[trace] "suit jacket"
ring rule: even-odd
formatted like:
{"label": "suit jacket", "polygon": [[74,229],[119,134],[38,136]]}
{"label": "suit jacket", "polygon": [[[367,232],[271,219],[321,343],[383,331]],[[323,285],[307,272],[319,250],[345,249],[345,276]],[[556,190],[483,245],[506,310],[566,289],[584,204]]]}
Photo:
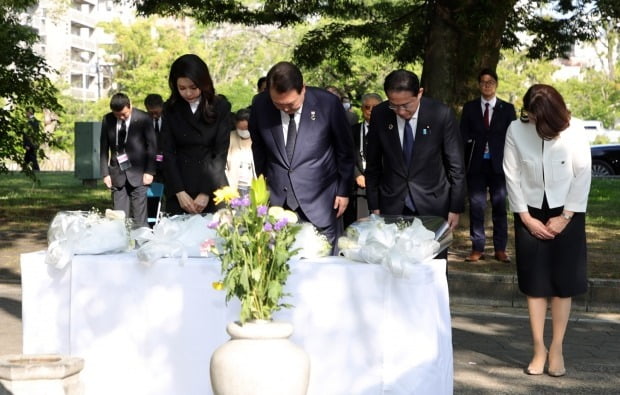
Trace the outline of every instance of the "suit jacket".
{"label": "suit jacket", "polygon": [[155,159],[157,147],[156,138],[151,117],[145,112],[132,107],[130,122],[127,126],[127,138],[125,150],[131,164],[130,168],[125,171],[121,171],[117,158],[116,134],[117,130],[117,119],[112,112],[105,115],[102,122],[100,138],[100,169],[102,177],[111,176],[112,186],[117,187],[124,187],[126,180],[134,187],[143,185],[143,175],[146,173],[154,175],[156,171]]}
{"label": "suit jacket", "polygon": [[[364,175],[364,167],[361,146],[362,142],[360,138],[361,136],[361,129],[364,122],[355,124],[351,129],[354,147],[355,154],[355,158],[354,177],[356,178],[361,175]],[[364,152],[365,154],[367,147],[367,143],[368,141],[366,137],[365,143]]]}
{"label": "suit jacket", "polygon": [[464,209],[465,186],[464,176],[463,145],[453,111],[446,105],[435,100],[423,97],[420,103],[412,159],[409,168],[405,165],[395,112],[389,109],[387,100],[373,108],[368,135],[366,179],[369,210],[379,209],[382,214],[402,214],[404,208],[406,195],[410,192],[416,209],[420,215],[432,215],[447,218],[448,212],[461,213]]}
{"label": "suit jacket", "polygon": [[528,206],[541,209],[545,195],[550,209],[562,206],[566,209],[575,212],[585,212],[591,183],[591,156],[589,142],[582,122],[572,119],[569,127],[560,133],[558,137],[544,142],[537,134],[534,122],[525,123],[519,120],[512,122],[507,133],[504,157],[504,169],[510,207],[514,213],[528,212]]}
{"label": "suit jacket", "polygon": [[172,104],[168,103],[164,106],[162,128],[162,149],[164,157],[164,179],[167,199],[176,200],[176,193],[184,191],[194,198],[201,193],[208,195],[212,201],[214,191],[223,186],[228,185],[225,173],[226,158],[229,145],[229,121],[231,104],[218,96],[214,104],[216,114],[216,121],[211,124],[207,124],[198,111],[192,113],[190,105],[184,100],[180,100]]}
{"label": "suit jacket", "polygon": [[286,199],[288,186],[291,186],[303,212],[316,227],[325,227],[336,222],[336,211],[332,208],[336,196],[348,197],[350,192],[353,179],[354,153],[350,130],[343,107],[335,95],[318,88],[306,87],[305,95],[292,162],[289,162],[286,152],[280,112],[273,104],[267,91],[258,95],[252,106],[249,127],[251,135],[256,173],[265,175],[270,191],[270,204],[283,206]]}
{"label": "suit jacket", "polygon": [[469,174],[476,174],[481,172],[485,147],[488,140],[492,168],[495,174],[503,174],[502,166],[504,146],[507,129],[511,122],[516,119],[515,109],[513,105],[498,98],[494,107],[489,129],[485,128],[480,98],[466,103],[463,108],[460,124],[461,134],[466,146],[469,146],[469,150],[465,152],[467,165]]}

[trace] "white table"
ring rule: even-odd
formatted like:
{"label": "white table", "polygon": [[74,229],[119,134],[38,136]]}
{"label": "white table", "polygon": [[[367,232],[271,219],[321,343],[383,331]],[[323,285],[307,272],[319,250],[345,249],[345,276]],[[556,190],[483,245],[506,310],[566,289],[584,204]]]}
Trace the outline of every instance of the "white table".
{"label": "white table", "polygon": [[[21,255],[24,353],[57,353],[82,357],[86,363],[81,375],[87,394],[168,395],[172,394],[199,395],[210,394],[209,359],[214,349],[228,340],[225,330],[226,323],[237,319],[238,303],[224,304],[224,292],[212,289],[212,282],[219,280],[219,263],[213,259],[191,258],[182,265],[175,259],[161,259],[149,268],[140,264],[133,253],[106,255],[75,256],[72,263],[60,271],[44,264],[44,251]],[[291,339],[309,353],[311,360],[310,394],[324,395],[365,394],[451,394],[453,387],[453,367],[449,302],[444,260],[434,260],[417,266],[409,279],[397,278],[381,266],[351,262],[341,258],[330,257],[314,261],[294,262],[287,286],[294,309],[278,312],[275,318],[292,322],[296,330]]]}

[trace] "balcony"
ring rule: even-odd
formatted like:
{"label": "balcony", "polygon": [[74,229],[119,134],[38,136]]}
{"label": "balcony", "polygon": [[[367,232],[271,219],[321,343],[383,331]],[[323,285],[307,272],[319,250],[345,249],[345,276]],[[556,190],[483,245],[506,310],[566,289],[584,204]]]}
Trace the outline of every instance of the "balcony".
{"label": "balcony", "polygon": [[69,17],[72,23],[81,25],[85,27],[94,28],[96,27],[97,19],[94,17],[81,11],[71,8],[69,11]]}
{"label": "balcony", "polygon": [[86,51],[91,52],[95,52],[97,51],[97,47],[96,43],[94,39],[88,38],[83,38],[71,35],[71,45],[73,48],[77,48]]}

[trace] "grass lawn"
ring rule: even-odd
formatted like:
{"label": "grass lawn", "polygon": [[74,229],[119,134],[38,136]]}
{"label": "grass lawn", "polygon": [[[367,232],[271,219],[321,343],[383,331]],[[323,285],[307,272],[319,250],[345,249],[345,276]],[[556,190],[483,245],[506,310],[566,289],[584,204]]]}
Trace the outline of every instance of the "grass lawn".
{"label": "grass lawn", "polygon": [[[56,213],[63,210],[87,210],[95,208],[102,212],[112,204],[110,194],[100,181],[97,188],[86,187],[69,172],[40,172],[38,184],[19,173],[0,174],[0,278],[19,281],[19,254],[44,249],[47,245],[47,227]],[[589,251],[589,277],[594,278],[620,279],[620,241],[620,208],[620,179],[598,179],[593,179],[587,218],[587,232]],[[451,270],[486,273],[511,274],[515,273],[514,263],[506,264],[488,258],[475,264],[462,262],[470,251],[468,216],[466,212],[461,218],[461,225],[454,235],[454,241],[450,249],[449,264]],[[514,241],[512,223],[512,215],[509,215],[509,242],[507,250],[514,262]],[[486,255],[492,257],[490,211],[488,217]]]}

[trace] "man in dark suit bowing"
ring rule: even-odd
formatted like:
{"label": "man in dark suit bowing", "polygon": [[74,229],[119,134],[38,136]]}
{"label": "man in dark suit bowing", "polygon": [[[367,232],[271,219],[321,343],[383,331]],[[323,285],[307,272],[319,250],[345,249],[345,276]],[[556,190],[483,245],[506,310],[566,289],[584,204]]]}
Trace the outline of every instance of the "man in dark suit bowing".
{"label": "man in dark suit bowing", "polygon": [[117,93],[110,99],[110,109],[113,111],[105,115],[102,122],[100,140],[100,168],[104,183],[112,192],[113,205],[115,210],[123,210],[127,216],[133,218],[135,224],[139,226],[147,226],[147,210],[146,201],[147,186],[152,183],[156,168],[155,161],[157,145],[153,124],[147,112],[132,108],[129,98],[124,93]]}
{"label": "man in dark suit bowing", "polygon": [[371,115],[368,135],[366,180],[369,209],[375,214],[408,215],[427,215],[444,217],[453,230],[458,224],[460,214],[464,209],[465,185],[464,174],[463,145],[454,113],[448,106],[435,100],[422,97],[423,91],[415,74],[403,69],[391,72],[385,79],[384,88],[388,100],[374,107]]}
{"label": "man in dark suit bowing", "polygon": [[301,72],[293,63],[279,62],[268,71],[266,91],[258,95],[253,103],[249,122],[256,173],[265,175],[271,193],[270,204],[286,207],[296,212],[302,220],[309,221],[332,243],[333,251],[337,251],[336,244],[337,238],[342,232],[342,216],[348,204],[350,190],[353,180],[353,168],[355,161],[350,130],[342,105],[336,96],[322,89],[305,86]]}
{"label": "man in dark suit bowing", "polygon": [[481,97],[465,104],[462,113],[460,127],[463,139],[468,149],[466,153],[467,161],[467,182],[470,216],[470,237],[472,241],[472,253],[464,260],[472,262],[484,259],[485,235],[485,213],[487,198],[487,189],[490,196],[492,210],[494,255],[497,260],[504,262],[511,262],[506,253],[507,238],[506,183],[502,165],[505,139],[508,126],[516,117],[514,106],[496,97],[496,91],[498,80],[496,72],[489,69],[484,69],[479,73],[478,80]]}

